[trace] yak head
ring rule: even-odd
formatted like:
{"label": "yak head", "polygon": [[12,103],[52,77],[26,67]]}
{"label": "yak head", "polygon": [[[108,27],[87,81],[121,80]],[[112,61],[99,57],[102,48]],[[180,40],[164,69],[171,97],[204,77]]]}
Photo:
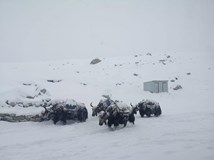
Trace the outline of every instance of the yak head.
{"label": "yak head", "polygon": [[102,111],[104,111],[104,105],[101,103],[100,102],[97,106],[93,106],[91,102],[90,105],[92,108],[92,116],[98,116],[96,115]]}
{"label": "yak head", "polygon": [[139,109],[138,105],[134,106],[130,103],[131,107],[132,107],[131,112],[131,114],[137,114],[137,111],[139,111]]}

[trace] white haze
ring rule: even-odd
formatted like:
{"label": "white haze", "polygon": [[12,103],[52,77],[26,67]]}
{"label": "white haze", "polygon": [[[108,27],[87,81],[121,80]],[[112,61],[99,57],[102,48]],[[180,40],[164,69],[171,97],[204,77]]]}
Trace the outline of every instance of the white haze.
{"label": "white haze", "polygon": [[214,52],[214,1],[210,0],[138,0],[111,0],[107,1],[103,0],[65,0],[61,1],[53,0],[0,0],[0,62],[29,61],[80,58],[87,57],[102,57],[133,54],[142,52]]}

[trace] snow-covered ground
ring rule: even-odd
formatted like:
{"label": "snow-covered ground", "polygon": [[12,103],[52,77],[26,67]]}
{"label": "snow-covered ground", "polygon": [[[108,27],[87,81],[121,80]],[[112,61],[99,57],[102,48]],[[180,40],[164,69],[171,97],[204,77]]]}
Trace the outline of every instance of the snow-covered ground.
{"label": "snow-covered ground", "polygon": [[[19,115],[40,113],[43,109],[34,107],[28,108],[22,108],[17,106],[8,108],[5,104],[5,100],[16,101],[39,101],[44,98],[59,99],[72,99],[85,104],[89,111],[89,117],[85,123],[76,123],[65,125],[58,124],[54,126],[51,122],[32,122],[12,123],[0,121],[0,160],[18,160],[29,159],[33,160],[44,159],[48,160],[57,159],[63,159],[68,160],[72,159],[85,160],[101,159],[105,160],[114,159],[148,159],[158,159],[209,160],[214,160],[214,108],[213,104],[214,88],[214,55],[207,53],[151,53],[151,56],[144,52],[129,56],[106,58],[99,57],[102,61],[95,65],[89,65],[92,59],[83,59],[45,62],[21,63],[0,63],[0,73],[1,77],[0,82],[0,113],[15,113]],[[139,114],[136,117],[136,121],[135,125],[130,124],[125,128],[120,127],[116,130],[112,130],[105,126],[99,127],[97,117],[92,117],[90,103],[97,104],[104,94],[109,95],[114,99],[121,100],[128,104],[136,104],[143,99],[152,99],[160,103],[163,113],[159,118],[141,118]],[[143,91],[143,82],[151,80],[169,80],[169,92],[157,94]],[[40,89],[47,89],[46,94],[38,96],[32,100],[26,98],[26,96],[37,96]],[[172,89],[178,84],[184,88],[176,91]],[[47,82],[47,80],[62,80],[55,83]],[[164,64],[158,60],[166,60]],[[176,80],[172,83],[170,80]],[[27,84],[33,85],[22,85]]]}

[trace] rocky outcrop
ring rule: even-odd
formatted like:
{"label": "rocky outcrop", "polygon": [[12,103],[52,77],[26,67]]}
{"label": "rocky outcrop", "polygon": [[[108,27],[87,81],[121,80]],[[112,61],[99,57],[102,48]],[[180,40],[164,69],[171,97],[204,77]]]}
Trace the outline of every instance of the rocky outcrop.
{"label": "rocky outcrop", "polygon": [[[43,108],[44,106],[48,108],[53,106],[56,104],[60,103],[64,103],[66,101],[64,100],[52,100],[48,98],[47,99],[35,101],[35,100],[20,101],[10,100],[6,100],[4,104],[3,102],[1,105],[1,107],[6,107],[11,108],[16,107],[20,107],[20,110],[24,108],[36,108],[34,109],[41,107]],[[1,113],[1,109],[0,112],[0,121],[15,122],[27,122],[25,121],[41,122],[42,120],[42,113],[38,113],[38,112],[33,115],[25,115],[21,112],[17,115],[13,113]]]}

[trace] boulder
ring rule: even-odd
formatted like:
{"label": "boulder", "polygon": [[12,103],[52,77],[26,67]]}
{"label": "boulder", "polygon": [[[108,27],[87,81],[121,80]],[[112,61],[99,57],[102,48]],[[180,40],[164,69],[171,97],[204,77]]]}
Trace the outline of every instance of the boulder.
{"label": "boulder", "polygon": [[41,89],[40,92],[41,93],[45,94],[47,91],[46,89]]}
{"label": "boulder", "polygon": [[177,90],[182,89],[182,86],[181,85],[177,85],[177,86],[173,88],[173,90]]}
{"label": "boulder", "polygon": [[55,83],[63,81],[61,80],[47,80],[47,82]]}
{"label": "boulder", "polygon": [[96,64],[101,62],[101,60],[97,58],[93,59],[90,63],[91,64]]}

